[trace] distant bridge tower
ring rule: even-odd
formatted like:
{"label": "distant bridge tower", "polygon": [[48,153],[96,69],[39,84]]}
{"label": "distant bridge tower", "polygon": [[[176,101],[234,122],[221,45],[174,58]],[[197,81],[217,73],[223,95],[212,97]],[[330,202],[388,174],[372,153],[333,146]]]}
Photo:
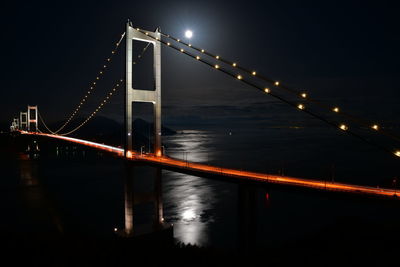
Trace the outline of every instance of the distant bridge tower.
{"label": "distant bridge tower", "polygon": [[11,132],[17,131],[19,128],[18,123],[18,119],[14,118],[11,124],[10,129]]}
{"label": "distant bridge tower", "polygon": [[28,131],[28,112],[20,112],[20,130],[26,131],[27,129]]}
{"label": "distant bridge tower", "polygon": [[18,118],[14,118],[13,120],[13,124],[16,130],[18,130],[20,128],[19,119]]}
{"label": "distant bridge tower", "polygon": [[[132,27],[130,22],[128,21],[126,28],[126,71],[125,108],[125,129],[126,133],[125,152],[125,157],[129,157],[131,152],[133,149],[133,138],[132,117],[132,103],[137,102],[153,103],[154,117],[154,153],[158,156],[162,156],[161,143],[161,43],[155,39],[161,39],[161,35],[158,28],[153,32],[148,32],[148,35],[147,35]],[[151,43],[154,49],[153,59],[154,75],[154,88],[149,88],[153,90],[134,89],[133,80],[133,40]]]}
{"label": "distant bridge tower", "polygon": [[32,131],[37,132],[38,130],[38,110],[37,106],[30,106],[28,105],[27,115],[28,119],[28,123],[27,128],[28,131]]}

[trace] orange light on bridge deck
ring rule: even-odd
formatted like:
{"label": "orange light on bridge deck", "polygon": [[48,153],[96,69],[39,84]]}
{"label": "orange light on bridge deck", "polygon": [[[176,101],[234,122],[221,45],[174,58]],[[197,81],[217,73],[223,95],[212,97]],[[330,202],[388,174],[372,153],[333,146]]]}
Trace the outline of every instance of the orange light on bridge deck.
{"label": "orange light on bridge deck", "polygon": [[307,94],[306,93],[302,93],[301,96],[302,98],[306,98],[307,96]]}
{"label": "orange light on bridge deck", "polygon": [[270,93],[270,89],[269,88],[265,88],[264,91],[266,93]]}
{"label": "orange light on bridge deck", "polygon": [[306,107],[302,104],[299,104],[297,107],[301,110],[302,110]]}
{"label": "orange light on bridge deck", "polygon": [[133,155],[131,151],[127,151],[126,156],[128,158],[132,158],[132,154]]}
{"label": "orange light on bridge deck", "polygon": [[237,75],[237,79],[241,80],[242,78],[242,76],[241,75]]}
{"label": "orange light on bridge deck", "polygon": [[379,130],[379,126],[376,124],[372,125],[371,128],[375,130]]}
{"label": "orange light on bridge deck", "polygon": [[397,152],[396,150],[394,154],[398,157],[400,157],[400,150],[397,150]]}
{"label": "orange light on bridge deck", "polygon": [[279,86],[280,82],[279,84],[279,81],[277,81],[273,84],[276,86]]}
{"label": "orange light on bridge deck", "polygon": [[338,107],[334,107],[332,110],[337,113],[339,112],[339,108]]}
{"label": "orange light on bridge deck", "polygon": [[196,56],[196,59],[199,60],[201,58],[198,56]]}
{"label": "orange light on bridge deck", "polygon": [[219,65],[215,65],[215,68],[218,69],[219,67]]}
{"label": "orange light on bridge deck", "polygon": [[157,150],[156,156],[161,157],[162,155],[161,150]]}
{"label": "orange light on bridge deck", "polygon": [[253,71],[252,74],[254,76],[257,74],[256,71]]}
{"label": "orange light on bridge deck", "polygon": [[236,63],[232,63],[232,66],[235,67],[236,67],[237,64]]}

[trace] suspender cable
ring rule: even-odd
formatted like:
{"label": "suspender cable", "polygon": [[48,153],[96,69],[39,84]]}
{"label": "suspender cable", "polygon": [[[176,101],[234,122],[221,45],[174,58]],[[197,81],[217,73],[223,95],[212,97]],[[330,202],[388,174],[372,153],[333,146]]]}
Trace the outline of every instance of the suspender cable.
{"label": "suspender cable", "polygon": [[[77,112],[87,100],[87,97],[95,87],[97,83],[94,83],[90,88],[89,90],[76,109],[72,114],[65,124],[56,131],[52,131],[47,125],[44,120],[40,113],[39,117],[44,126],[47,130],[49,132],[52,134],[56,134],[60,132],[72,119],[76,114]],[[141,53],[137,57],[136,61],[133,62],[133,64],[137,64],[143,56],[144,54],[147,50],[150,44],[149,42],[143,49]],[[119,46],[125,35],[125,33],[123,33],[120,38],[116,45],[116,48],[112,51],[116,51]],[[66,135],[70,133],[74,132],[78,129],[75,130],[75,129],[71,132],[65,133],[60,135]],[[104,71],[100,71],[99,75],[100,74],[104,74]],[[112,58],[112,56],[109,58],[110,60],[107,59],[108,63]],[[115,52],[111,54],[114,56]],[[103,101],[105,100],[104,98]],[[81,127],[84,125],[80,126]]]}
{"label": "suspender cable", "polygon": [[[65,128],[71,121],[86,102],[91,93],[95,90],[98,82],[104,75],[108,66],[108,64],[112,61],[113,57],[116,53],[122,41],[125,36],[125,32],[124,31],[119,39],[114,48],[111,52],[111,55],[105,59],[105,61],[99,71],[98,74],[95,79],[90,85],[89,89],[87,90],[85,94],[80,101],[78,105],[64,124],[55,131],[51,131],[47,126],[46,128],[47,130],[53,134],[56,134]],[[41,122],[44,122],[43,118]]]}
{"label": "suspender cable", "polygon": [[[77,127],[70,131],[66,133],[59,135],[68,135],[76,131],[88,122],[92,117],[96,115],[96,114],[103,106],[114,93],[120,85],[118,82],[115,87],[110,91],[97,108],[86,120]],[[143,49],[141,53],[137,56],[136,61],[133,62],[133,64],[137,64],[146,52],[150,44],[149,42]],[[120,83],[122,83],[123,79],[120,79]],[[122,40],[121,38],[120,42]]]}

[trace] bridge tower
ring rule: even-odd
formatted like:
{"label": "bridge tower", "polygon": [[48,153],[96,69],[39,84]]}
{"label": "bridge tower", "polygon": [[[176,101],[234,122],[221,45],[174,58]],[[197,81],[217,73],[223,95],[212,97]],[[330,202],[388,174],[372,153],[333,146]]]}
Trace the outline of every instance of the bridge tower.
{"label": "bridge tower", "polygon": [[27,130],[37,132],[38,130],[38,110],[37,106],[29,106],[28,104],[27,115],[28,119],[27,120],[28,124],[27,125]]}
{"label": "bridge tower", "polygon": [[15,119],[13,119],[13,120],[10,127],[10,132],[14,132],[14,131],[18,130]]}
{"label": "bridge tower", "polygon": [[13,124],[14,124],[16,130],[18,130],[20,128],[19,119],[18,118],[14,118],[13,120]]}
{"label": "bridge tower", "polygon": [[[126,76],[125,80],[126,84],[125,89],[125,131],[126,135],[125,150],[125,157],[130,157],[133,146],[133,138],[132,117],[133,107],[132,103],[137,102],[153,103],[154,123],[154,153],[158,156],[162,156],[161,141],[161,63],[161,43],[157,39],[161,39],[161,35],[158,28],[153,32],[147,32],[147,35],[132,27],[130,22],[128,21],[126,28]],[[146,90],[134,88],[133,73],[133,40],[151,43],[154,49],[153,57],[154,79],[154,88],[149,88],[153,90]]]}
{"label": "bridge tower", "polygon": [[20,112],[20,130],[26,131],[27,129],[28,131],[28,112]]}

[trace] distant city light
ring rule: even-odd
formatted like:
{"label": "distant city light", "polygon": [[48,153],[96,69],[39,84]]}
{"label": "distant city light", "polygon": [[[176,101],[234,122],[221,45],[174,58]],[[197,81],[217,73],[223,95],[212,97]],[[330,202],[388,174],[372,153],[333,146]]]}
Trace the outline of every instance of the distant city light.
{"label": "distant city light", "polygon": [[190,30],[186,30],[185,35],[185,37],[190,39],[191,37],[192,39],[193,34],[194,33]]}

